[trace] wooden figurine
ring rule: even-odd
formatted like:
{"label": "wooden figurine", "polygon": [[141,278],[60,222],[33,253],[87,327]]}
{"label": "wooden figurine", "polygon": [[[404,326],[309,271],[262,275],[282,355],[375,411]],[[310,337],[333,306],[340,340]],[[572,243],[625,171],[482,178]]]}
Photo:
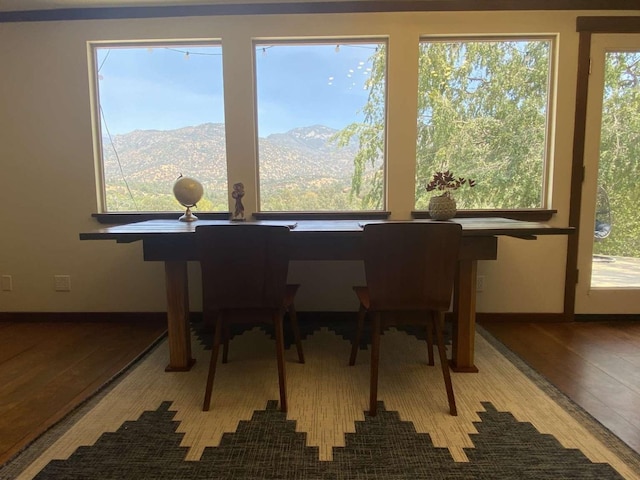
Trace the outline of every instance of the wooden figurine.
{"label": "wooden figurine", "polygon": [[233,188],[232,196],[235,200],[235,208],[232,220],[237,221],[245,221],[244,207],[242,202],[242,198],[245,194],[244,187],[243,183],[234,183]]}

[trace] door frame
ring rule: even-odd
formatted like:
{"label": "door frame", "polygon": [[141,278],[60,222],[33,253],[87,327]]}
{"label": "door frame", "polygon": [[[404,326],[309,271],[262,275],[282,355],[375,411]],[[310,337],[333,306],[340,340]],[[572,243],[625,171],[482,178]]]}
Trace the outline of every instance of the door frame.
{"label": "door frame", "polygon": [[578,17],[576,23],[576,30],[579,34],[578,62],[576,92],[570,195],[569,216],[569,226],[575,227],[575,233],[568,236],[568,246],[565,275],[564,315],[569,322],[575,318],[576,289],[578,278],[578,250],[580,231],[581,202],[585,167],[584,162],[586,127],[587,104],[589,81],[591,42],[593,34],[631,34],[640,33],[640,17],[601,17],[593,16],[591,17]]}

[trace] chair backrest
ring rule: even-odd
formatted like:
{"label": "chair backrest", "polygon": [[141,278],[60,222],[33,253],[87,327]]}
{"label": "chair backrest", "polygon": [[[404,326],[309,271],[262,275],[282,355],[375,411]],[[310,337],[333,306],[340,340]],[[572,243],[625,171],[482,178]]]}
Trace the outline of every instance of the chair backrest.
{"label": "chair backrest", "polygon": [[369,292],[371,310],[390,311],[448,310],[450,304],[460,247],[462,229],[459,224],[448,222],[431,222],[427,223],[407,222],[391,222],[365,225],[363,242],[366,279]]}
{"label": "chair backrest", "polygon": [[247,309],[282,308],[285,293],[289,259],[289,228],[285,226],[236,224],[232,225],[209,225],[197,226],[195,230],[198,255],[202,271],[203,305],[205,309]]}

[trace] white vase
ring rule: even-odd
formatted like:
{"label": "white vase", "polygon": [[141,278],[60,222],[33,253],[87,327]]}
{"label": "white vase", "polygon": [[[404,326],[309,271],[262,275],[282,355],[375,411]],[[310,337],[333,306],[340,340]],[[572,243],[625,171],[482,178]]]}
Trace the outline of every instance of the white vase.
{"label": "white vase", "polygon": [[435,220],[447,220],[452,218],[456,215],[457,209],[455,200],[451,197],[447,195],[440,196],[431,197],[429,204],[429,213],[431,218]]}

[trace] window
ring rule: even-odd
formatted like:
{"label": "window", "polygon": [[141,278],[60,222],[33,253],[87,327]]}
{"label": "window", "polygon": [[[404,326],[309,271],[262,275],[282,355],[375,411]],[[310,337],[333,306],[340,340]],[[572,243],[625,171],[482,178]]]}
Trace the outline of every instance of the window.
{"label": "window", "polygon": [[386,78],[386,44],[379,41],[361,40],[332,40],[320,42],[256,42],[254,46],[257,93],[257,106],[259,193],[260,211],[351,211],[383,209]]}
{"label": "window", "polygon": [[228,211],[228,200],[222,77],[222,46],[215,44],[162,44],[131,45],[93,44],[99,126],[99,151],[103,193],[102,212],[183,211],[171,192],[173,184],[180,175],[196,177],[204,185],[205,195],[197,207],[201,211]]}
{"label": "window", "polygon": [[[602,113],[598,165],[597,196],[595,208],[595,227],[592,264],[592,287],[640,288],[640,275],[632,275],[631,271],[638,268],[640,255],[640,215],[637,207],[640,196],[640,186],[637,181],[640,170],[640,56],[640,48],[625,50],[617,48],[604,52],[604,83],[602,97]],[[605,265],[616,261],[615,271],[614,275]],[[628,274],[620,275],[626,266]]]}
{"label": "window", "polygon": [[476,181],[475,189],[463,188],[455,192],[457,207],[464,209],[523,209],[544,207],[548,125],[551,67],[551,38],[537,39],[442,40],[422,40],[420,44],[418,105],[418,126],[416,160],[416,209],[427,209],[432,192],[427,192],[425,186],[436,171],[451,170],[456,177],[470,178]]}

